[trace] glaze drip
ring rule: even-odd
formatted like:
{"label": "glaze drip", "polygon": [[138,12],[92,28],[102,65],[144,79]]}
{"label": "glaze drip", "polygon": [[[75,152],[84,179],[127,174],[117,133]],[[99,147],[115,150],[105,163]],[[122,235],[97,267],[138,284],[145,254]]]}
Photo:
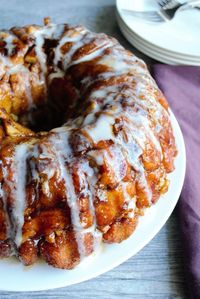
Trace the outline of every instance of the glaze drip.
{"label": "glaze drip", "polygon": [[[0,40],[5,43],[0,54],[0,76],[4,89],[12,89],[12,94],[9,98],[9,105],[5,106],[0,97],[0,107],[17,118],[21,112],[18,102],[23,103],[23,113],[31,113],[32,109],[37,110],[40,106],[55,100],[60,113],[66,112],[64,124],[47,132],[34,133],[17,127],[20,133],[13,133],[8,130],[6,120],[3,129],[6,128],[5,139],[1,147],[1,168],[3,175],[1,182],[1,195],[4,205],[4,211],[8,205],[7,222],[7,239],[11,238],[19,249],[32,240],[38,249],[50,264],[63,268],[69,268],[98,248],[102,240],[109,243],[120,242],[128,237],[134,230],[138,216],[144,208],[151,206],[167,188],[166,174],[173,170],[173,158],[176,154],[175,144],[166,102],[143,62],[119,45],[116,40],[103,34],[96,34],[80,26],[48,24],[42,27],[34,26],[14,29],[0,33]],[[76,248],[78,253],[72,264],[60,264],[54,260],[60,255],[55,251],[66,243],[66,248],[71,248],[74,239],[75,244],[72,251],[75,256]],[[21,85],[22,95],[15,90],[16,79]],[[58,214],[54,220],[52,215],[53,211]],[[56,255],[48,253],[51,249]],[[0,96],[2,90],[0,84]],[[16,51],[17,45],[20,50]]]}

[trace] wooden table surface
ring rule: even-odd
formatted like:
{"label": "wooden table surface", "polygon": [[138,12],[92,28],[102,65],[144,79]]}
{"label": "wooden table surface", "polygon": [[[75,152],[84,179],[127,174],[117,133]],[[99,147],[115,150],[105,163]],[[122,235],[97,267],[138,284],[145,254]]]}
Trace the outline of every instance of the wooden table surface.
{"label": "wooden table surface", "polygon": [[[11,299],[40,298],[49,298],[53,299],[66,298],[84,298],[86,299],[107,298],[111,299],[124,297],[134,299],[147,299],[188,298],[187,291],[184,280],[183,258],[182,249],[177,220],[176,213],[173,213],[169,220],[155,238],[144,248],[136,255],[121,265],[109,272],[89,281],[72,286],[48,291],[29,293],[20,293],[0,292],[0,299],[7,298]],[[74,24],[83,24],[93,31],[107,33],[117,38],[124,46],[132,51],[147,62],[152,64],[152,60],[147,57],[132,47],[122,36],[117,25],[115,15],[115,0],[14,0],[0,0],[0,28],[8,28],[12,26],[21,25],[32,23],[40,24],[45,16],[51,16],[54,23],[62,23],[66,22]]]}

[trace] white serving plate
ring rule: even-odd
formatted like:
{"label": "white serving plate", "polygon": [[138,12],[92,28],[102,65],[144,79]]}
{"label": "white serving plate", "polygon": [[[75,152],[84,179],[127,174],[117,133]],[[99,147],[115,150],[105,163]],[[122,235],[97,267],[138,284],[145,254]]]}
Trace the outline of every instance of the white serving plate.
{"label": "white serving plate", "polygon": [[152,44],[147,42],[138,35],[128,27],[120,16],[118,12],[119,11],[116,11],[116,15],[118,23],[119,26],[123,34],[130,43],[139,50],[143,52],[147,55],[155,59],[160,60],[164,62],[169,62],[170,60],[172,64],[183,64],[196,65],[200,65],[200,57],[198,58],[191,56],[187,56],[180,54],[175,53],[168,51],[167,51]]}
{"label": "white serving plate", "polygon": [[200,66],[200,57],[199,59],[193,58],[187,58],[183,57],[180,55],[174,55],[170,53],[164,53],[164,51],[159,51],[159,49],[152,46],[139,38],[135,35],[131,33],[129,28],[121,21],[118,15],[117,14],[118,22],[121,31],[128,41],[136,48],[148,56],[159,61],[169,64],[173,64],[176,65],[176,64]]}
{"label": "white serving plate", "polygon": [[173,20],[169,22],[157,23],[144,22],[144,20],[132,17],[122,11],[122,9],[143,10],[153,10],[158,9],[156,1],[142,0],[116,0],[116,4],[117,10],[123,20],[129,28],[131,30],[147,42],[159,48],[173,53],[179,54],[196,58],[200,58],[200,12],[194,9],[183,11],[177,14]]}
{"label": "white serving plate", "polygon": [[119,244],[108,245],[104,244],[101,249],[95,254],[93,256],[86,259],[78,266],[72,270],[62,270],[53,268],[42,262],[30,267],[25,267],[14,258],[2,260],[0,262],[0,271],[1,275],[0,284],[0,290],[13,291],[36,291],[68,286],[74,284],[82,282],[95,277],[112,269],[125,261],[142,249],[159,231],[163,226],[171,214],[179,198],[184,180],[186,165],[186,158],[184,140],[178,123],[173,113],[171,111],[171,119],[178,150],[178,155],[175,161],[175,171],[168,176],[171,182],[167,193],[159,199],[157,203],[146,211],[144,216],[140,218],[139,224],[134,233],[129,239]]}

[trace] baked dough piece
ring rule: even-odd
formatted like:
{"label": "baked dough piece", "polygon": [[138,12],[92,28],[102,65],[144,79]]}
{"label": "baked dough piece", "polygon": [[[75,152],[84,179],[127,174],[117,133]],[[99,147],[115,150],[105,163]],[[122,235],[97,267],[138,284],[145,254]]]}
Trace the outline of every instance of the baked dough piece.
{"label": "baked dough piece", "polygon": [[71,269],[100,246],[101,242],[113,243],[123,241],[131,235],[136,227],[138,216],[142,214],[144,209],[151,206],[168,189],[167,173],[173,171],[173,161],[176,154],[176,148],[166,100],[149,73],[144,62],[122,47],[115,39],[103,34],[94,33],[81,26],[71,26],[66,24],[54,25],[46,20],[44,26],[31,25],[0,32],[0,116],[1,120],[0,135],[1,142],[0,155],[0,257],[7,257],[14,254],[26,265],[32,265],[40,255],[50,264],[58,268]]}

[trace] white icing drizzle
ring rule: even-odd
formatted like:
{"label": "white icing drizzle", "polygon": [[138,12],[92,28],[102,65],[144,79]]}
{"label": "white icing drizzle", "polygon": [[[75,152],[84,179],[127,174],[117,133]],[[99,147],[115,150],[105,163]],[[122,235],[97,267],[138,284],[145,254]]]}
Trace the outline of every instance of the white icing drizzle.
{"label": "white icing drizzle", "polygon": [[[56,48],[54,52],[55,54],[54,61],[54,65],[57,65],[59,61],[63,60],[63,68],[65,71],[71,66],[76,65],[80,63],[90,61],[102,55],[105,49],[106,49],[113,46],[113,43],[110,41],[101,40],[101,41],[96,40],[97,44],[96,49],[92,51],[92,52],[81,57],[76,60],[72,61],[72,58],[73,54],[83,46],[87,44],[88,44],[94,40],[94,34],[87,30],[83,29],[81,29],[80,34],[76,34],[75,36],[70,36],[66,35],[59,41],[59,45]],[[68,42],[72,42],[73,44],[68,52],[64,54],[61,54],[60,48],[66,43],[70,43]],[[70,30],[69,33],[71,33]]]}
{"label": "white icing drizzle", "polygon": [[14,42],[15,37],[10,34],[8,34],[7,37],[4,38],[4,40],[6,43],[6,48],[8,52],[8,56],[10,56],[12,53],[15,47]]}
{"label": "white icing drizzle", "polygon": [[119,72],[122,73],[127,73],[129,69],[133,68],[131,67],[133,66],[124,61],[124,59],[118,56],[104,55],[98,62],[98,64],[102,64],[107,66],[108,67],[113,68],[111,69],[115,70],[115,73]]}
{"label": "white icing drizzle", "polygon": [[126,128],[126,137],[128,137],[128,141],[126,143],[122,135],[118,135],[117,141],[120,146],[121,146],[122,150],[125,155],[126,158],[129,163],[137,173],[136,180],[144,191],[148,199],[149,203],[151,203],[152,195],[152,193],[146,179],[145,175],[145,171],[143,165],[140,161],[139,157],[143,154],[143,149],[135,136],[135,132],[132,131],[132,127],[131,130],[130,132],[128,128]]}
{"label": "white icing drizzle", "polygon": [[[89,32],[84,28],[80,27],[75,29],[77,31],[72,30],[72,31],[69,30],[60,40],[58,45],[55,49],[54,54],[54,65],[57,65],[59,61],[60,61],[62,57],[63,59],[63,55],[61,53],[61,47],[66,43],[71,42],[76,43],[80,41],[82,39],[86,32]],[[72,56],[75,51],[74,47],[73,50],[73,52],[69,53],[68,51],[68,55],[69,57]],[[75,32],[77,33],[75,34],[74,34]],[[78,47],[77,48],[78,50]]]}
{"label": "white icing drizzle", "polygon": [[86,228],[83,232],[84,234],[88,232],[92,234],[93,238],[93,250],[96,250],[98,246],[99,246],[102,239],[102,233],[97,229],[96,216],[94,204],[95,190],[94,186],[95,186],[97,179],[97,177],[94,170],[90,167],[88,162],[84,161],[86,162],[80,164],[79,170],[81,170],[79,174],[79,178],[82,182],[81,186],[82,185],[86,186],[85,192],[89,199],[89,203],[90,211],[93,217],[93,225],[87,229]]}
{"label": "white icing drizzle", "polygon": [[45,53],[43,49],[45,39],[48,39],[59,38],[59,36],[62,32],[63,31],[63,27],[62,26],[62,30],[58,30],[58,32],[56,32],[56,28],[58,27],[60,29],[57,25],[51,24],[52,25],[45,26],[37,30],[33,33],[33,35],[35,39],[35,49],[37,56],[38,60],[39,60],[42,72],[43,75],[45,76],[47,72],[47,58]]}
{"label": "white icing drizzle", "polygon": [[92,125],[88,126],[84,129],[92,139],[94,143],[97,143],[102,140],[106,140],[113,139],[114,135],[113,134],[112,126],[114,123],[114,118],[109,116],[109,115],[104,114],[100,114],[102,115],[98,118],[96,123]]}
{"label": "white icing drizzle", "polygon": [[94,59],[102,55],[103,51],[112,45],[111,43],[106,43],[108,44],[98,46],[101,47],[97,49],[91,53],[84,56],[80,58],[79,59],[72,62],[68,65],[68,68],[73,65],[79,64],[80,63],[89,61]]}
{"label": "white icing drizzle", "polygon": [[40,77],[41,84],[43,84],[45,89],[45,93],[47,93],[46,77],[48,69],[47,68],[47,57],[45,53],[43,48],[45,40],[46,39],[59,39],[62,34],[64,29],[64,25],[60,25],[50,24],[50,25],[42,27],[34,32],[33,35],[35,39],[35,49],[38,61],[39,61],[41,69]]}
{"label": "white icing drizzle", "polygon": [[[69,207],[71,212],[71,216],[72,226],[74,230],[81,260],[87,254],[85,253],[84,236],[85,234],[90,233],[93,235],[94,249],[97,247],[100,242],[102,234],[96,229],[96,218],[93,200],[93,193],[92,189],[95,183],[95,178],[94,171],[89,167],[88,162],[81,163],[79,167],[79,171],[81,171],[79,177],[82,181],[83,185],[87,187],[86,191],[89,197],[89,202],[90,210],[94,218],[92,226],[86,229],[83,228],[83,225],[80,221],[80,213],[78,201],[75,191],[70,171],[66,163],[69,163],[70,159],[72,159],[72,153],[71,148],[68,142],[70,132],[66,132],[66,128],[64,132],[60,132],[56,131],[56,134],[54,134],[47,140],[51,143],[54,154],[58,163],[59,174],[59,178],[64,181],[66,192],[67,203]],[[88,188],[88,187],[90,187],[90,192]],[[87,178],[85,177],[87,173]]]}
{"label": "white icing drizzle", "polygon": [[26,174],[27,172],[26,163],[29,153],[30,148],[30,144],[23,143],[16,146],[12,164],[11,165],[11,170],[13,174],[13,182],[7,182],[10,186],[12,195],[13,202],[12,215],[12,221],[14,228],[15,233],[14,240],[18,248],[21,244],[22,240],[22,229],[24,222],[24,213],[26,206]]}
{"label": "white icing drizzle", "polygon": [[48,76],[48,80],[50,84],[52,80],[56,78],[63,78],[65,74],[62,70],[58,69],[56,69],[56,71],[52,73]]}
{"label": "white icing drizzle", "polygon": [[[134,131],[134,136],[137,141],[142,147],[144,150],[146,142],[146,137],[150,137],[149,138],[154,144],[157,150],[157,151],[161,153],[161,149],[160,144],[158,140],[155,136],[153,131],[152,130],[149,126],[149,122],[147,116],[137,112],[136,114],[133,110],[130,112],[130,116],[129,118],[131,122],[131,127],[135,127],[136,131]],[[142,130],[144,134],[140,131],[138,135],[137,133],[137,129],[138,129]],[[124,112],[124,115],[128,114],[126,113],[128,112]]]}
{"label": "white icing drizzle", "polygon": [[106,190],[98,188],[96,191],[96,195],[97,195],[99,201],[102,202],[106,202],[107,200],[107,195]]}
{"label": "white icing drizzle", "polygon": [[[87,132],[92,139],[96,143],[102,140],[112,140],[121,147],[125,155],[127,160],[134,169],[138,172],[137,179],[140,186],[144,189],[150,203],[151,202],[152,194],[145,177],[145,172],[142,164],[139,159],[143,152],[146,143],[146,139],[145,134],[141,135],[141,131],[138,130],[138,123],[135,129],[134,123],[129,124],[130,130],[127,126],[126,133],[128,133],[129,138],[128,142],[125,142],[122,136],[118,134],[118,137],[115,137],[112,130],[112,124],[114,124],[115,118],[108,116],[103,115],[103,126],[102,123],[102,119],[99,123],[99,119],[94,125],[87,127]],[[100,158],[99,151],[96,155],[97,164],[103,164],[103,158]],[[108,159],[108,156],[105,150],[103,157]],[[112,165],[112,159],[109,159],[109,164]],[[91,126],[95,126],[95,130],[93,127]],[[142,127],[140,125],[139,129]]]}
{"label": "white icing drizzle", "polygon": [[133,219],[135,214],[134,213],[136,206],[136,196],[130,197],[130,196],[127,191],[127,183],[125,182],[122,183],[123,192],[125,200],[125,204],[124,208],[128,210],[132,210],[128,213],[129,218]]}
{"label": "white icing drizzle", "polygon": [[71,218],[72,224],[75,234],[79,252],[80,256],[80,258],[83,258],[85,254],[84,240],[83,238],[84,234],[86,231],[84,230],[80,221],[79,213],[80,213],[76,194],[74,188],[74,186],[72,178],[70,172],[66,163],[70,157],[71,151],[71,149],[68,142],[69,132],[64,133],[52,135],[49,139],[50,142],[55,149],[55,153],[56,159],[58,163],[58,167],[60,172],[60,176],[59,177],[64,181],[66,192],[67,203],[70,209],[71,213]]}
{"label": "white icing drizzle", "polygon": [[[7,239],[12,238],[12,230],[11,223],[7,209],[7,199],[8,193],[7,195],[4,189],[4,187],[1,183],[1,196],[3,203],[3,208],[5,213],[6,229],[6,237]],[[6,179],[8,174],[6,169],[7,168],[3,167],[3,175],[4,179]]]}
{"label": "white icing drizzle", "polygon": [[[119,183],[123,178],[125,173],[124,174],[125,169],[121,170],[122,163],[124,160],[124,155],[120,147],[114,145],[110,147],[109,150],[97,150],[89,151],[88,154],[90,157],[94,159],[98,166],[99,165],[100,166],[105,164],[106,163],[112,171],[113,178],[115,179],[115,183]],[[122,166],[125,167],[126,167],[126,163]]]}
{"label": "white icing drizzle", "polygon": [[46,79],[47,69],[47,59],[46,55],[43,50],[43,46],[45,37],[46,35],[44,34],[48,31],[46,29],[43,36],[42,33],[40,31],[36,31],[35,35],[34,33],[35,39],[35,49],[38,61],[39,61],[41,69],[40,76],[40,80],[43,85],[44,85],[45,89],[45,93],[47,93]]}

